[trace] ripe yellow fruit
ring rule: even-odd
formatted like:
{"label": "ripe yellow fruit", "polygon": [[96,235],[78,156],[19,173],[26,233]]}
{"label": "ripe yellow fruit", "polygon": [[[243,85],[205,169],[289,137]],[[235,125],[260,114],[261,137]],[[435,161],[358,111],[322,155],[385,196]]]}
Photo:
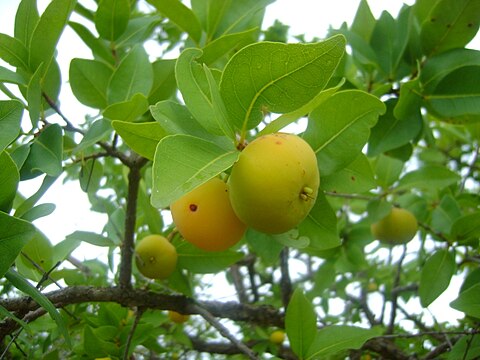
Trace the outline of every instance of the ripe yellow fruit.
{"label": "ripe yellow fruit", "polygon": [[394,207],[388,215],[376,223],[371,225],[371,229],[372,233],[376,239],[382,242],[394,245],[399,244],[404,244],[413,239],[418,229],[418,224],[414,215],[409,210]]}
{"label": "ripe yellow fruit", "polygon": [[168,310],[168,316],[171,321],[178,324],[186,322],[190,317],[188,314],[182,314],[175,311]]}
{"label": "ripe yellow fruit", "polygon": [[314,204],[318,191],[320,179],[316,156],[310,145],[297,135],[282,133],[263,135],[246,146],[240,155],[238,161],[234,164],[229,180],[230,199],[234,210],[237,215],[245,224],[261,232],[276,234],[285,232],[295,227],[307,216]]}
{"label": "ripe yellow fruit", "polygon": [[139,271],[146,277],[154,279],[164,279],[169,277],[175,269],[177,262],[177,252],[175,247],[164,237],[160,235],[153,234],[145,237],[138,243],[135,250],[136,254],[135,259],[136,265]]}
{"label": "ripe yellow fruit", "polygon": [[276,330],[271,333],[269,338],[271,343],[277,344],[281,344],[284,342],[285,338],[285,332],[282,330]]}
{"label": "ripe yellow fruit", "polygon": [[170,208],[174,222],[178,230],[185,240],[206,251],[222,251],[227,249],[234,245],[241,240],[246,229],[246,225],[241,222],[235,214],[230,203],[227,186],[226,183],[219,178],[215,177],[185,195],[175,202],[171,204]]}

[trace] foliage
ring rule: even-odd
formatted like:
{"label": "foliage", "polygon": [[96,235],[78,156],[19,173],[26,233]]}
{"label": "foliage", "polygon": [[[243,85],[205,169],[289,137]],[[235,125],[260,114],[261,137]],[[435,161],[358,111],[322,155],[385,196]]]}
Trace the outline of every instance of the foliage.
{"label": "foliage", "polygon": [[[479,254],[480,224],[480,51],[466,47],[479,29],[480,3],[476,0],[418,0],[395,15],[385,12],[375,19],[366,0],[361,0],[354,20],[313,42],[288,40],[288,26],[277,21],[270,29],[261,29],[265,7],[274,0],[192,0],[188,6],[178,0],[98,0],[88,7],[80,0],[52,0],[41,14],[35,0],[23,0],[19,3],[12,35],[0,34],[0,88],[3,98],[0,102],[0,272],[0,358],[71,359],[96,358],[201,358],[264,358],[307,359],[372,358],[471,359],[479,357],[480,258]],[[316,152],[322,188],[308,217],[295,229],[282,235],[267,235],[249,229],[239,244],[223,252],[205,252],[182,240],[169,220],[168,204],[219,174],[227,175],[243,147],[257,136],[282,130],[291,124]],[[55,205],[41,202],[55,181],[74,181],[90,200],[92,211],[106,216],[101,234],[79,229],[55,245],[35,227],[35,219],[55,215]],[[175,272],[166,280],[147,280],[135,266],[134,242],[148,234],[163,234],[177,248],[178,262]],[[416,238],[406,245],[388,246],[374,240],[369,226],[386,215],[394,205],[410,210],[421,225]],[[90,58],[72,58],[68,73],[60,69],[58,41],[69,27],[91,52]],[[462,284],[449,306],[464,314],[457,320],[439,320],[430,306],[444,294],[454,292],[453,282]],[[90,115],[70,119],[63,115],[61,99],[68,87]],[[71,254],[85,242],[107,250],[108,257],[80,262]],[[40,187],[27,199],[17,189],[22,181],[41,178]],[[193,315],[184,325],[169,322],[166,309]],[[277,346],[269,341],[269,333],[284,327],[289,341]],[[211,280],[221,279],[226,285],[207,296]],[[146,51],[153,42],[162,50],[158,58]],[[236,301],[223,302],[219,295],[235,291]]]}

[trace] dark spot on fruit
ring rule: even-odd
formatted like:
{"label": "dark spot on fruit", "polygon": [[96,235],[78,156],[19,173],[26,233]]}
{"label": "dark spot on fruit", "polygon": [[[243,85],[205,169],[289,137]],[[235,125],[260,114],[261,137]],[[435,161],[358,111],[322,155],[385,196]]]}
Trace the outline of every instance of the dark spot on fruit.
{"label": "dark spot on fruit", "polygon": [[436,21],[436,18],[430,18],[432,19],[429,21],[434,22]]}
{"label": "dark spot on fruit", "polygon": [[468,27],[470,28],[473,27],[474,24],[472,23],[468,23],[467,26]]}
{"label": "dark spot on fruit", "polygon": [[278,140],[274,143],[278,145],[282,145],[282,142]]}
{"label": "dark spot on fruit", "polygon": [[195,204],[190,204],[189,207],[190,211],[195,212],[198,208],[199,207]]}
{"label": "dark spot on fruit", "polygon": [[453,25],[450,24],[447,24],[446,27],[449,28]]}
{"label": "dark spot on fruit", "polygon": [[356,180],[355,176],[351,176],[351,180],[353,181],[357,181]]}

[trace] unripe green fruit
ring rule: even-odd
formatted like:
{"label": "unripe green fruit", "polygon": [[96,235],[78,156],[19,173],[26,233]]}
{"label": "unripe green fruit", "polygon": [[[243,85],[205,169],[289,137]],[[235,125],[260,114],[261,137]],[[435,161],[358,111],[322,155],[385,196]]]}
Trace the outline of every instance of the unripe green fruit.
{"label": "unripe green fruit", "polygon": [[274,343],[275,344],[282,344],[285,340],[285,332],[282,330],[276,330],[272,332],[269,337],[270,342]]}
{"label": "unripe green fruit", "polygon": [[177,261],[177,255],[176,248],[163,236],[153,234],[155,235],[149,235],[142,239],[137,245],[135,251],[136,254],[135,259],[136,265],[139,271],[146,277],[154,279],[164,279],[169,277],[175,269]]}
{"label": "unripe green fruit", "polygon": [[180,324],[185,322],[189,320],[190,316],[191,315],[186,314],[182,314],[175,311],[168,310],[168,316],[171,321],[175,323]]}
{"label": "unripe green fruit", "polygon": [[307,216],[314,204],[317,196],[320,180],[316,157],[310,145],[297,135],[282,133],[263,135],[246,146],[240,155],[238,161],[234,164],[229,180],[230,199],[234,210],[240,220],[249,226],[261,232],[276,234],[285,232],[295,227]]}
{"label": "unripe green fruit", "polygon": [[418,229],[418,224],[414,215],[409,210],[394,207],[388,215],[376,223],[371,225],[371,229],[372,233],[376,239],[382,242],[394,245],[397,244],[404,244],[413,239]]}
{"label": "unripe green fruit", "polygon": [[227,249],[236,244],[242,237],[246,229],[246,225],[241,222],[235,214],[230,203],[227,186],[225,182],[216,177],[196,188],[175,202],[170,205],[173,220],[179,232],[187,241],[204,250],[211,251],[222,251]]}

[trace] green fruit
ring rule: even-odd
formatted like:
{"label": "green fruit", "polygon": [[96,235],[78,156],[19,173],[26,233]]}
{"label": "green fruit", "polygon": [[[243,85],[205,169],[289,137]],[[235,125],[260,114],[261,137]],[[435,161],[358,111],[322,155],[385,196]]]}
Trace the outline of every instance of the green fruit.
{"label": "green fruit", "polygon": [[275,344],[281,344],[284,342],[285,338],[285,332],[282,330],[276,330],[271,333],[269,337],[270,342],[274,343]]}
{"label": "green fruit", "polygon": [[247,226],[241,222],[235,214],[230,203],[227,186],[225,182],[216,177],[196,188],[175,202],[170,205],[173,220],[178,230],[185,240],[206,251],[223,251],[236,244],[243,236]]}
{"label": "green fruit", "polygon": [[256,230],[267,233],[276,234],[285,232],[295,227],[307,216],[314,204],[318,191],[320,180],[316,157],[314,152],[307,142],[297,135],[282,133],[277,133],[259,137],[246,146],[240,155],[238,161],[234,164],[229,180],[230,199],[235,212],[242,222]]}
{"label": "green fruit", "polygon": [[372,233],[376,239],[382,242],[393,245],[406,243],[413,239],[418,229],[418,224],[414,215],[409,210],[394,207],[388,215],[376,223],[371,225],[371,229]]}
{"label": "green fruit", "polygon": [[148,235],[137,244],[135,251],[136,254],[135,259],[136,265],[139,271],[146,277],[153,279],[164,279],[169,277],[175,269],[177,261],[177,255],[176,248],[164,237],[160,235]]}
{"label": "green fruit", "polygon": [[175,311],[168,310],[168,316],[171,321],[175,323],[180,324],[185,322],[189,320],[190,316],[191,315],[186,314],[182,314]]}

